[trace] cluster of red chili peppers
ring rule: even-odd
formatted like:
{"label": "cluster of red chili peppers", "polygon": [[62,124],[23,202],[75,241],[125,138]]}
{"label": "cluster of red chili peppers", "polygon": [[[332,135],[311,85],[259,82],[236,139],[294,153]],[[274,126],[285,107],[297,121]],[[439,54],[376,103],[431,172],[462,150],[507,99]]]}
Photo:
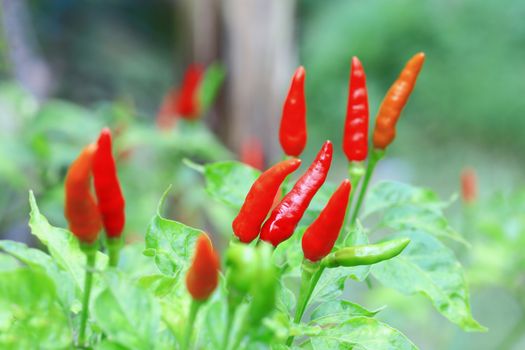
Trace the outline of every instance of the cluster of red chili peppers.
{"label": "cluster of red chili peppers", "polygon": [[[363,246],[344,247],[332,253],[344,223],[348,207],[352,202],[352,185],[357,186],[364,175],[364,180],[349,225],[354,224],[368,184],[375,166],[395,136],[395,128],[400,115],[408,100],[424,61],[424,53],[418,53],[410,59],[386,95],[380,106],[373,135],[373,151],[365,170],[362,163],[368,158],[368,141],[369,111],[365,72],[361,63],[357,57],[352,58],[349,85],[347,110],[344,128],[342,149],[348,160],[350,180],[344,179],[332,195],[318,216],[306,229],[302,237],[302,247],[304,258],[302,268],[301,287],[295,313],[294,324],[300,321],[312,292],[324,269],[341,266],[369,265],[396,256],[408,245],[410,239],[401,239]],[[258,238],[276,247],[293,235],[314,196],[325,182],[333,157],[333,147],[331,141],[326,141],[312,163],[287,194],[281,199],[282,184],[288,176],[299,168],[301,162],[298,158],[304,149],[307,142],[305,84],[306,70],[301,66],[296,70],[284,103],[279,134],[280,143],[284,152],[289,158],[274,165],[260,175],[252,185],[238,214],[232,224],[233,232],[240,242],[248,244]],[[291,346],[294,337],[290,335],[286,344]]]}
{"label": "cluster of red chili peppers", "polygon": [[[286,178],[300,167],[302,161],[298,158],[304,149],[307,140],[306,117],[306,102],[304,89],[306,73],[304,67],[299,67],[293,76],[288,94],[284,103],[279,134],[279,140],[284,151],[290,158],[277,163],[261,174],[251,187],[239,212],[232,224],[234,235],[243,243],[249,243],[259,238],[275,247],[291,237],[313,198],[326,180],[333,159],[333,145],[329,140],[324,143],[313,162],[288,193],[281,198],[282,185]],[[355,187],[361,178],[361,163],[368,158],[368,135],[369,113],[365,73],[360,61],[354,56],[351,66],[348,101],[342,148],[350,164],[350,180],[344,179],[328,201],[318,216],[305,231],[302,238],[302,249],[307,263],[315,267],[315,273],[306,274],[314,286],[325,267],[348,266],[373,263],[397,255],[405,248],[409,241],[405,239],[362,247],[346,247],[331,255],[343,225],[351,197],[352,181]],[[124,207],[125,203],[117,176],[115,163],[112,153],[110,129],[103,129],[96,144],[88,145],[70,167],[65,182],[66,196],[65,213],[71,232],[87,247],[88,263],[92,267],[94,263],[93,247],[97,241],[100,229],[104,227],[108,242],[120,238],[125,222]],[[351,222],[353,224],[373,169],[387,147],[394,140],[396,124],[414,86],[425,57],[422,52],[412,57],[387,93],[380,106],[373,135],[373,151]],[[203,233],[198,237],[193,260],[186,276],[186,286],[193,299],[182,349],[186,349],[190,341],[191,329],[200,305],[209,298],[218,285],[220,260],[208,236]],[[185,76],[180,92],[171,92],[161,110],[161,115],[178,115],[191,119],[199,115],[198,101],[196,94],[202,75],[202,67],[190,66]],[[86,287],[79,342],[83,344],[89,297],[91,271],[86,272]],[[310,295],[306,294],[300,297],[294,322],[299,322]],[[261,155],[253,165],[262,167],[263,160]],[[270,266],[267,280],[274,283]],[[91,176],[93,180],[96,197],[91,190]],[[246,289],[245,283],[239,280],[240,289]],[[110,263],[115,267],[116,261],[110,255]],[[262,303],[258,309],[267,309]],[[259,254],[265,257],[263,248]],[[290,336],[288,345],[294,340]]]}
{"label": "cluster of red chili peppers", "polygon": [[[323,184],[330,168],[333,154],[333,147],[331,141],[326,141],[311,165],[290,190],[270,212],[274,199],[286,177],[300,167],[300,160],[296,158],[302,153],[306,144],[307,136],[306,124],[305,69],[301,66],[296,71],[292,79],[289,91],[283,106],[279,137],[283,151],[292,158],[278,163],[262,173],[252,186],[246,197],[245,201],[232,225],[233,232],[241,242],[248,243],[260,236],[261,240],[271,243],[274,247],[291,237],[315,194]],[[366,77],[363,67],[358,58],[354,57],[351,64],[347,110],[343,138],[343,150],[350,163],[359,163],[365,161],[368,155],[368,135],[369,113]],[[349,180],[344,180],[334,193],[317,219],[308,227],[303,236],[302,244],[305,257],[315,262],[329,254],[337,239],[345,217],[352,185]],[[387,93],[379,109],[373,136],[373,150],[384,150],[395,138],[395,126],[413,88],[425,57],[423,53],[419,53],[412,57]]]}
{"label": "cluster of red chili peppers", "polygon": [[[71,165],[65,178],[65,216],[68,221],[71,232],[84,244],[92,245],[97,241],[100,230],[103,226],[108,240],[121,238],[125,221],[125,202],[117,175],[115,162],[112,152],[111,130],[105,128],[101,132],[96,144],[91,144],[85,147],[78,158]],[[91,189],[91,181],[92,177],[96,196],[96,201]]]}

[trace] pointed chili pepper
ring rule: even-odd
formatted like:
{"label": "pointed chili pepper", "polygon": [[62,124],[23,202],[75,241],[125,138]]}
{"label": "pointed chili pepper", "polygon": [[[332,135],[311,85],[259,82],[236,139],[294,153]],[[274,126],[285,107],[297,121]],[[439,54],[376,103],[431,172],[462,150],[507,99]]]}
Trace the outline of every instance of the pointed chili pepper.
{"label": "pointed chili pepper", "polygon": [[421,52],[413,56],[407,63],[400,75],[388,91],[380,106],[376,120],[375,130],[373,136],[373,143],[375,148],[383,150],[392,142],[395,137],[396,131],[396,124],[402,111],[405,106],[414,87],[419,73],[423,65],[425,58],[425,54]]}
{"label": "pointed chili pepper", "polygon": [[108,128],[104,128],[101,132],[97,144],[97,149],[94,155],[93,162],[93,171],[95,190],[97,197],[99,210],[101,214],[103,223],[106,233],[109,238],[115,238],[120,237],[124,227],[125,219],[125,214],[124,210],[125,202],[117,175],[115,162],[113,157],[112,150],[111,132]]}
{"label": "pointed chili pepper", "polygon": [[465,203],[469,204],[475,202],[477,197],[477,179],[475,170],[471,168],[467,168],[462,171],[461,176],[461,182],[462,198]]}
{"label": "pointed chili pepper", "polygon": [[296,71],[292,79],[291,85],[286,99],[284,103],[279,134],[280,143],[286,155],[297,157],[301,154],[305,147],[307,138],[306,121],[306,105],[304,89],[305,77],[305,70],[301,65]]}
{"label": "pointed chili pepper", "polygon": [[259,234],[261,226],[271,208],[280,187],[285,178],[299,167],[302,162],[298,159],[289,159],[276,164],[261,174],[251,187],[241,208],[237,216],[232,223],[234,234],[238,237],[241,242],[248,243],[255,239]]}
{"label": "pointed chili pepper", "polygon": [[292,189],[273,210],[261,229],[261,240],[268,242],[276,246],[290,237],[293,233],[296,227],[310,203],[313,197],[325,181],[331,164],[333,152],[333,147],[331,141],[326,141],[315,159],[309,168],[301,178],[297,181]]}
{"label": "pointed chili pepper", "polygon": [[195,251],[192,263],[186,275],[186,286],[193,299],[203,301],[207,299],[211,295],[218,285],[218,279],[220,264],[220,260],[218,255],[213,248],[212,244],[208,236],[203,233],[197,239]]}
{"label": "pointed chili pepper", "polygon": [[96,145],[92,144],[84,148],[80,155],[71,165],[68,170],[65,181],[65,216],[69,224],[70,231],[78,238],[80,242],[90,244],[94,243],[97,239],[102,226],[101,219],[98,208],[91,190],[91,176],[92,160],[96,149]]}
{"label": "pointed chili pepper", "polygon": [[400,238],[374,244],[346,247],[330,254],[322,261],[322,265],[329,268],[344,266],[348,267],[364,265],[370,265],[378,263],[382,261],[390,259],[400,254],[406,247],[410,243],[410,239],[406,238]]}
{"label": "pointed chili pepper", "polygon": [[349,89],[347,109],[343,139],[343,150],[349,162],[360,162],[366,160],[368,149],[368,130],[369,118],[368,97],[366,85],[366,76],[361,63],[357,57],[353,57],[349,83]]}
{"label": "pointed chili pepper", "polygon": [[187,119],[194,119],[198,118],[200,111],[198,92],[199,88],[204,72],[203,67],[197,64],[193,64],[188,66],[181,85],[176,108],[181,117]]}
{"label": "pointed chili pepper", "polygon": [[302,247],[305,258],[313,262],[320,260],[330,253],[339,235],[345,216],[348,204],[351,187],[350,181],[346,178],[334,193],[316,220],[308,227],[303,236],[302,241]]}

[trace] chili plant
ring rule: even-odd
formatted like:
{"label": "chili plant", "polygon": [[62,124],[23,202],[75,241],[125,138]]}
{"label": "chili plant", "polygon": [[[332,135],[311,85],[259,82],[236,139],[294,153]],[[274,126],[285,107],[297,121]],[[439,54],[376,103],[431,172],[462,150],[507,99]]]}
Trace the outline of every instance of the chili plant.
{"label": "chili plant", "polygon": [[[32,232],[47,248],[48,253],[11,241],[0,241],[0,247],[6,254],[0,255],[0,346],[12,349],[42,348],[137,349],[319,349],[342,348],[377,349],[418,349],[405,335],[375,317],[381,310],[371,310],[348,299],[344,293],[347,279],[368,283],[373,278],[381,284],[408,294],[422,293],[442,315],[466,331],[485,330],[471,315],[468,289],[461,266],[445,242],[450,239],[460,242],[465,241],[448,223],[442,213],[446,204],[430,191],[395,182],[382,182],[366,194],[372,173],[395,137],[395,126],[413,88],[424,60],[423,53],[411,59],[383,101],[376,122],[372,152],[368,155],[368,105],[363,67],[353,59],[344,149],[349,161],[348,179],[341,178],[338,186],[326,181],[336,148],[327,140],[313,161],[298,160],[306,142],[306,103],[304,99],[305,69],[298,68],[284,104],[280,138],[287,159],[262,172],[243,163],[232,161],[198,164],[185,162],[203,174],[207,194],[238,213],[232,221],[232,233],[221,259],[208,236],[200,229],[163,217],[161,213],[168,190],[164,195],[146,231],[144,244],[114,245],[111,240],[119,236],[123,225],[123,201],[107,129],[103,131],[96,145],[89,145],[71,167],[67,182],[66,213],[71,231],[51,226],[39,210],[34,195],[30,194]],[[367,216],[375,216],[377,225],[370,228],[364,226]],[[298,171],[302,163],[309,164],[306,170]],[[94,195],[90,186],[91,176],[94,180]],[[294,173],[302,174],[294,181]]]}

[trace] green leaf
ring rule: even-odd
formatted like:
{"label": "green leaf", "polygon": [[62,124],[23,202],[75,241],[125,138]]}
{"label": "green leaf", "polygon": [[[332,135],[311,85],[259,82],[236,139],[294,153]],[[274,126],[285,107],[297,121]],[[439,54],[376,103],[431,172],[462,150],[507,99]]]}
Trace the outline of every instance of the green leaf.
{"label": "green leaf", "polygon": [[224,67],[221,64],[215,63],[208,67],[203,77],[199,87],[198,94],[198,98],[202,113],[206,112],[213,103],[226,74]]}
{"label": "green leaf", "polygon": [[311,322],[321,325],[336,324],[357,316],[374,317],[381,309],[373,311],[369,311],[360,305],[344,300],[333,300],[320,305],[313,310],[310,317]]}
{"label": "green leaf", "polygon": [[372,318],[362,316],[352,318],[344,322],[338,324],[332,327],[324,328],[322,332],[312,336],[310,341],[313,349],[317,350],[334,349],[351,349],[374,350],[389,350],[393,349],[400,350],[417,350],[417,347],[399,331],[383,323]]}
{"label": "green leaf", "polygon": [[98,350],[132,350],[132,349],[121,345],[112,341],[106,339],[96,345],[95,349]]}
{"label": "green leaf", "polygon": [[336,299],[340,297],[344,289],[345,283],[348,277],[348,270],[345,268],[335,268],[333,269],[325,269],[322,274],[311,296],[310,300],[309,305],[316,303],[322,303]]}
{"label": "green leaf", "polygon": [[206,182],[206,190],[213,198],[238,210],[242,205],[250,188],[260,174],[260,171],[242,163],[233,161],[219,162],[206,164],[204,174]]}
{"label": "green leaf", "polygon": [[[64,229],[51,226],[47,220],[40,212],[32,191],[30,191],[29,198],[31,210],[29,224],[32,234],[36,236],[46,246],[57,265],[69,273],[72,277],[79,290],[83,290],[83,284],[86,258],[84,253],[80,249],[78,241],[75,236],[68,231]],[[97,269],[104,269],[107,264],[108,259],[106,255],[97,251]]]}
{"label": "green leaf", "polygon": [[166,296],[172,292],[181,282],[179,278],[163,275],[165,274],[154,274],[152,275],[142,276],[138,281],[140,286],[153,291],[155,296],[161,298]]}
{"label": "green leaf", "polygon": [[436,309],[452,322],[458,325],[466,331],[486,331],[485,327],[481,326],[471,315],[468,287],[464,276],[462,267],[455,257],[453,252],[434,237],[419,231],[404,231],[395,235],[401,237],[407,237],[412,240],[403,253],[392,259],[377,264],[372,267],[372,275],[386,286],[393,288],[405,294],[411,294],[420,293],[430,299]]}
{"label": "green leaf", "polygon": [[19,261],[12,256],[7,254],[0,253],[0,272],[14,270],[20,267],[20,265]]}
{"label": "green leaf", "polygon": [[366,200],[366,207],[362,217],[364,217],[389,207],[401,204],[413,204],[426,207],[441,208],[447,204],[441,202],[436,193],[428,189],[414,187],[403,183],[392,181],[381,181],[368,192]]}
{"label": "green leaf", "polygon": [[147,229],[145,240],[146,246],[144,253],[147,256],[153,257],[158,268],[162,273],[169,276],[176,277],[189,263],[197,237],[202,233],[202,231],[185,225],[179,222],[163,218],[160,213],[164,201],[170,189],[169,187],[163,195],[160,201],[157,209],[157,213],[153,218]]}
{"label": "green leaf", "polygon": [[143,349],[145,350],[154,349],[155,340],[157,331],[160,324],[160,307],[150,294],[143,289],[136,286],[130,281],[120,277],[114,276],[110,276],[110,281],[109,286],[97,296],[93,304],[93,315],[97,324],[107,336],[109,340],[127,348],[136,350]]}
{"label": "green leaf", "polygon": [[387,209],[381,221],[381,225],[395,230],[414,229],[424,231],[435,236],[448,237],[464,244],[468,246],[469,244],[461,235],[450,226],[447,220],[441,212],[431,209],[408,204],[402,204],[404,205],[394,206]]}
{"label": "green leaf", "polygon": [[65,271],[59,269],[58,267],[51,257],[42,251],[32,248],[27,247],[25,244],[8,240],[0,241],[0,249],[10,254],[18,259],[32,269],[36,269],[39,271],[44,271],[54,282],[62,304],[67,311],[70,308],[76,300],[75,295],[75,286],[73,281]]}
{"label": "green leaf", "polygon": [[56,301],[57,298],[54,283],[41,271],[32,270],[27,268],[23,268],[0,273],[0,349],[18,349],[22,350],[29,349],[69,349],[72,342],[72,332],[70,328],[67,315]]}

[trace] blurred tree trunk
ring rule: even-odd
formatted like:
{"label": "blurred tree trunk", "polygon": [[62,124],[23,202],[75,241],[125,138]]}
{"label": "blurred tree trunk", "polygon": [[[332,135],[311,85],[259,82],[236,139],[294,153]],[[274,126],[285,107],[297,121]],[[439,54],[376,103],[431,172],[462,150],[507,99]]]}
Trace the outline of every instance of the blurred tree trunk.
{"label": "blurred tree trunk", "polygon": [[9,65],[11,69],[13,77],[25,88],[38,98],[41,99],[46,97],[50,94],[52,87],[51,73],[49,68],[43,58],[39,56],[37,49],[36,41],[28,9],[25,0],[1,0],[1,10],[3,33],[6,41],[9,58]]}
{"label": "blurred tree trunk", "polygon": [[220,131],[229,146],[237,151],[246,137],[255,136],[261,140],[268,155],[272,158],[279,153],[278,130],[282,104],[296,60],[296,51],[294,45],[294,29],[295,1],[271,0],[222,0],[222,14],[224,21],[224,29],[225,51],[223,55],[228,69],[225,107],[222,117],[226,119]]}
{"label": "blurred tree trunk", "polygon": [[273,155],[281,154],[278,142],[278,130],[281,113],[281,108],[296,62],[296,49],[294,45],[295,0],[181,0],[175,2],[177,15],[176,20],[178,29],[177,33],[183,33],[184,37],[180,37],[185,63],[196,62],[208,64],[218,59],[226,65],[227,79],[218,106],[220,113],[211,113],[209,120],[212,126],[231,149],[238,151],[243,141],[252,137],[258,138],[263,144],[268,158],[273,159]]}

